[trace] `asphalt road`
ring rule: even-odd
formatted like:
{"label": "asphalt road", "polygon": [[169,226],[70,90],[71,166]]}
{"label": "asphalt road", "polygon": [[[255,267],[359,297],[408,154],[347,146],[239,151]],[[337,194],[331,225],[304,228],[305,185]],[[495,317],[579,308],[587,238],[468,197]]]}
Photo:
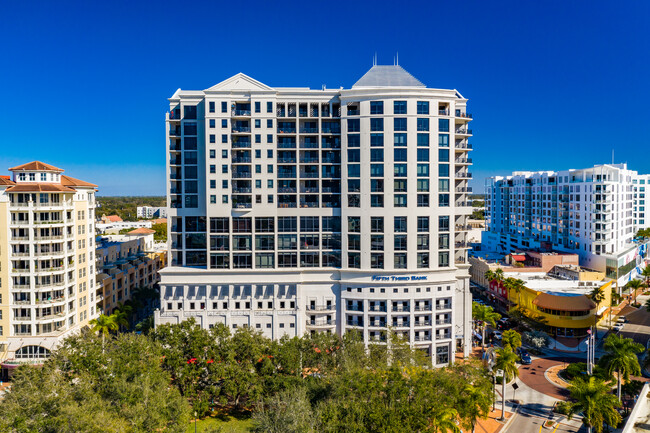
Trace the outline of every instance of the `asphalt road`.
{"label": "asphalt road", "polygon": [[643,307],[627,314],[627,311],[623,311],[624,316],[625,315],[629,322],[625,324],[623,328],[620,332],[620,334],[627,338],[631,338],[645,347],[650,337],[650,313]]}
{"label": "asphalt road", "polygon": [[508,428],[507,433],[541,433],[539,432],[547,433],[587,433],[587,428],[583,426],[578,429],[569,425],[561,423],[553,429],[548,429],[542,428],[542,425],[547,418],[541,418],[523,413],[518,413]]}

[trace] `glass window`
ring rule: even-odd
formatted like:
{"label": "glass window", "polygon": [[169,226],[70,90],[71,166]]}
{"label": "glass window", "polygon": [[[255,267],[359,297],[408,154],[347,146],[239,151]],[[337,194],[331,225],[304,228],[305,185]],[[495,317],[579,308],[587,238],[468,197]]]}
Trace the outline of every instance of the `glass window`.
{"label": "glass window", "polygon": [[395,133],[394,136],[394,146],[407,146],[407,134],[405,133]]}
{"label": "glass window", "polygon": [[405,148],[395,148],[394,151],[394,161],[397,162],[406,162],[407,160],[407,149]]}
{"label": "glass window", "polygon": [[267,113],[272,113],[273,111],[273,102],[269,102],[271,101],[267,102]]}
{"label": "glass window", "polygon": [[394,164],[394,176],[397,177],[407,177],[407,164]]}
{"label": "glass window", "polygon": [[383,269],[384,267],[384,254],[382,253],[371,253],[371,268],[376,269]]}
{"label": "glass window", "polygon": [[374,147],[381,146],[385,145],[384,144],[384,134],[382,133],[371,133],[370,136],[370,145]]}
{"label": "glass window", "polygon": [[430,188],[429,179],[417,179],[417,191],[420,192],[429,192]]}
{"label": "glass window", "polygon": [[376,149],[371,149],[370,152],[370,158],[371,162],[383,162],[384,160],[384,151],[381,147]]}
{"label": "glass window", "polygon": [[360,164],[348,164],[348,177],[360,177]]}
{"label": "glass window", "polygon": [[438,203],[440,207],[448,207],[450,203],[449,202],[449,194],[439,194],[439,203]]}
{"label": "glass window", "polygon": [[407,195],[405,194],[395,194],[394,197],[394,207],[407,207]]}
{"label": "glass window", "polygon": [[439,258],[439,267],[448,267],[449,265],[449,252],[439,252],[438,256]]}
{"label": "glass window", "polygon": [[449,244],[449,238],[450,240],[449,234],[439,234],[438,239],[439,237],[439,241],[438,248],[441,249],[449,249],[450,245]]}
{"label": "glass window", "polygon": [[394,118],[394,131],[407,131],[407,119],[405,118]]}
{"label": "glass window", "polygon": [[449,231],[449,216],[439,216],[438,231],[442,232],[445,231]]}
{"label": "glass window", "polygon": [[348,158],[348,162],[360,162],[360,150],[358,149],[348,149],[347,152]]}
{"label": "glass window", "polygon": [[428,232],[429,230],[429,217],[427,216],[419,216],[417,220],[417,228],[418,232]]}
{"label": "glass window", "polygon": [[360,120],[358,119],[349,119],[347,120],[348,128],[348,132],[360,132]]}
{"label": "glass window", "polygon": [[407,254],[405,253],[395,253],[394,256],[394,268],[397,269],[406,269],[407,265]]}
{"label": "glass window", "polygon": [[429,268],[429,253],[418,253],[417,256],[417,267],[420,268]]}
{"label": "glass window", "polygon": [[394,217],[394,231],[397,233],[405,233],[407,230],[407,217],[403,216],[401,217]]}
{"label": "glass window", "polygon": [[373,115],[379,114],[383,114],[383,101],[371,101],[370,104],[370,114]]}
{"label": "glass window", "polygon": [[371,207],[384,207],[384,196],[379,194],[371,194]]}
{"label": "glass window", "polygon": [[418,148],[417,151],[417,161],[424,162],[428,162],[429,160],[429,149],[427,148]]}
{"label": "glass window", "polygon": [[348,143],[348,147],[360,147],[360,135],[358,134],[348,134],[347,137]]}
{"label": "glass window", "polygon": [[443,118],[437,120],[439,120],[439,126],[438,128],[439,132],[449,132],[449,119],[441,119]]}
{"label": "glass window", "polygon": [[348,267],[351,268],[360,268],[361,261],[360,257],[360,253],[355,253],[349,252],[348,255]]}
{"label": "glass window", "polygon": [[319,217],[305,216],[300,216],[300,232],[319,232]]}
{"label": "glass window", "polygon": [[407,192],[407,180],[405,179],[395,179],[394,182],[394,192]]}
{"label": "glass window", "polygon": [[360,192],[360,179],[348,179],[348,192]]}
{"label": "glass window", "polygon": [[360,222],[360,217],[355,217],[349,216],[348,219],[348,231],[351,232],[356,233],[360,233],[360,226],[361,220]]}
{"label": "glass window", "polygon": [[383,177],[384,175],[384,165],[382,164],[371,164],[370,167],[370,176],[373,177]]}
{"label": "glass window", "polygon": [[215,111],[215,103],[214,101],[210,101],[209,104],[209,111],[210,113],[214,113]]}
{"label": "glass window", "polygon": [[371,192],[383,192],[384,190],[384,180],[382,179],[371,179]]}
{"label": "glass window", "polygon": [[227,111],[227,103],[226,101],[222,101],[221,104],[221,111],[222,113],[226,113]]}
{"label": "glass window", "polygon": [[384,217],[371,217],[371,232],[379,233],[383,233],[384,231]]}
{"label": "glass window", "polygon": [[395,235],[394,238],[394,250],[397,251],[406,251],[407,249],[407,235]]}
{"label": "glass window", "polygon": [[449,147],[449,135],[447,134],[439,134],[439,146],[442,147]]}
{"label": "glass window", "polygon": [[418,118],[417,121],[417,131],[429,131],[429,119],[427,118]]}
{"label": "glass window", "polygon": [[417,176],[420,177],[428,177],[429,175],[429,164],[417,164]]}
{"label": "glass window", "polygon": [[429,207],[429,194],[418,194],[417,197],[417,206],[420,207]]}
{"label": "glass window", "polygon": [[430,145],[429,134],[425,133],[418,133],[417,136],[417,145],[420,146],[426,146],[428,147]]}
{"label": "glass window", "polygon": [[439,177],[449,177],[449,164],[439,164]]}
{"label": "glass window", "polygon": [[449,162],[449,150],[447,149],[439,149],[439,151],[438,158],[439,162]]}
{"label": "glass window", "polygon": [[348,236],[348,248],[349,250],[360,251],[361,247],[361,239],[360,235],[356,235],[350,234]]}
{"label": "glass window", "polygon": [[417,114],[421,114],[428,115],[429,113],[429,102],[427,101],[418,101],[417,104]]}
{"label": "glass window", "polygon": [[383,251],[384,249],[384,235],[371,235],[371,250],[374,251]]}
{"label": "glass window", "polygon": [[394,101],[394,114],[407,114],[407,102],[405,101]]}
{"label": "glass window", "polygon": [[254,104],[255,109],[255,113],[260,113],[261,111],[261,102],[257,101]]}
{"label": "glass window", "polygon": [[449,185],[450,187],[449,179],[439,179],[439,184],[438,186],[439,192],[449,192]]}
{"label": "glass window", "polygon": [[371,118],[370,121],[370,125],[371,131],[383,131],[384,127],[383,126],[383,118]]}

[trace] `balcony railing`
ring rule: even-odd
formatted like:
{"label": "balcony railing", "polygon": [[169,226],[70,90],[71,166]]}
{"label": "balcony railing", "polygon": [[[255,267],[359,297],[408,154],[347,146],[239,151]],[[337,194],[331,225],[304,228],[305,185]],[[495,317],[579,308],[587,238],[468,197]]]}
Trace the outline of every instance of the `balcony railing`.
{"label": "balcony railing", "polygon": [[433,308],[429,305],[424,305],[426,306],[418,306],[414,307],[414,311],[418,312],[427,311],[431,311],[432,309]]}
{"label": "balcony railing", "polygon": [[232,175],[233,178],[251,178],[252,174],[251,172],[233,172]]}
{"label": "balcony railing", "polygon": [[472,178],[472,173],[464,172],[457,172],[456,174],[455,172],[455,177],[459,179],[468,179]]}
{"label": "balcony railing", "polygon": [[249,157],[233,157],[231,162],[236,164],[239,163],[251,163],[251,158]]}
{"label": "balcony railing", "polygon": [[277,132],[283,134],[292,133],[296,133],[296,128],[294,127],[284,127],[280,128],[277,128]]}
{"label": "balcony railing", "polygon": [[249,187],[233,187],[232,190],[233,192],[238,193],[251,193],[252,191],[253,190]]}
{"label": "balcony railing", "polygon": [[233,126],[231,130],[234,133],[249,133],[251,132],[251,128],[249,127],[237,126]]}
{"label": "balcony railing", "polygon": [[235,109],[231,111],[231,115],[234,116],[249,116],[251,115],[251,111],[249,110],[241,110]]}
{"label": "balcony railing", "polygon": [[304,127],[300,128],[300,133],[302,133],[313,134],[318,133],[318,128],[311,128]]}
{"label": "balcony railing", "polygon": [[458,149],[473,149],[473,145],[470,143],[456,143],[455,148]]}
{"label": "balcony railing", "polygon": [[234,205],[233,203],[233,208],[240,209],[244,209],[251,208],[253,204],[249,203],[235,203]]}

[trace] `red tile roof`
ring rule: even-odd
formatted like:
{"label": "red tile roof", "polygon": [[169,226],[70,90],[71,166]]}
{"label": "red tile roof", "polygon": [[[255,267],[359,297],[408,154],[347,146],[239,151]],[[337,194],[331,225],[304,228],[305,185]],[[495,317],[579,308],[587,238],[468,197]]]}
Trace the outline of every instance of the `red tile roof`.
{"label": "red tile roof", "polygon": [[107,216],[105,215],[101,218],[104,219],[105,219],[111,222],[121,222],[123,221],[122,218],[117,215],[111,215]]}
{"label": "red tile roof", "polygon": [[13,167],[8,170],[13,171],[44,171],[63,172],[64,170],[42,162],[38,161],[34,161],[14,167]]}
{"label": "red tile roof", "polygon": [[11,181],[10,177],[8,176],[0,176],[0,185],[15,185],[15,182]]}
{"label": "red tile roof", "polygon": [[7,189],[7,192],[75,192],[75,190],[71,188],[59,184],[49,183],[20,183],[12,186]]}
{"label": "red tile roof", "polygon": [[131,231],[126,233],[128,235],[138,235],[142,234],[143,235],[147,235],[155,233],[155,230],[149,229],[144,227],[140,227],[142,228],[135,229]]}
{"label": "red tile roof", "polygon": [[65,186],[70,186],[91,187],[97,187],[97,185],[87,182],[65,175],[61,175],[61,184]]}

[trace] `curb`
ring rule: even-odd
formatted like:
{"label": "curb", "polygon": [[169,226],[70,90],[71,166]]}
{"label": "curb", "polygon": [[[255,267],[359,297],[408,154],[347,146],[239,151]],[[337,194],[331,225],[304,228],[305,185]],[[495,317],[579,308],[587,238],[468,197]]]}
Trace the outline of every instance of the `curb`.
{"label": "curb", "polygon": [[503,433],[507,432],[507,431],[510,426],[510,425],[518,414],[519,410],[522,404],[518,402],[512,412],[512,414],[510,418],[506,420],[506,421],[503,425],[502,431],[501,429],[499,433]]}

